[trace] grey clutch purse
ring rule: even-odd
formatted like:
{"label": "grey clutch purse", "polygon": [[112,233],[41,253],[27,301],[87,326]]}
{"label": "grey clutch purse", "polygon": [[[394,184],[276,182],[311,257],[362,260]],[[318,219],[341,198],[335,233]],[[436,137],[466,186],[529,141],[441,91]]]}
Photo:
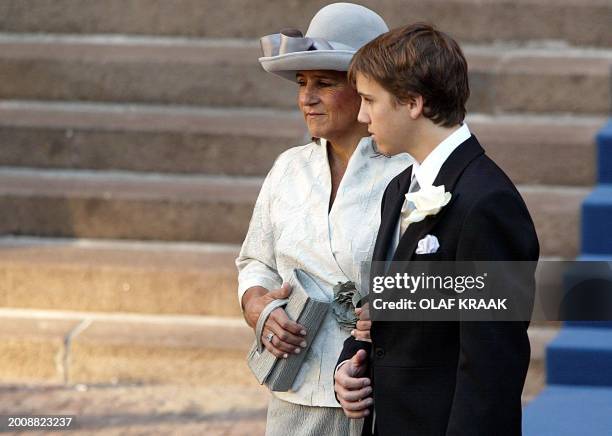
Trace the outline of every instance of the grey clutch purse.
{"label": "grey clutch purse", "polygon": [[[292,386],[313,341],[330,307],[329,299],[315,281],[307,273],[300,269],[295,269],[289,282],[292,286],[292,292],[286,300],[275,300],[263,310],[258,320],[256,328],[256,339],[250,350],[247,358],[249,367],[260,384],[265,384],[271,391],[288,391]],[[263,327],[268,317],[273,310],[284,305],[289,318],[304,326],[307,332],[306,341],[308,346],[299,354],[292,354],[286,359],[277,358],[265,348],[261,342],[261,335]]]}

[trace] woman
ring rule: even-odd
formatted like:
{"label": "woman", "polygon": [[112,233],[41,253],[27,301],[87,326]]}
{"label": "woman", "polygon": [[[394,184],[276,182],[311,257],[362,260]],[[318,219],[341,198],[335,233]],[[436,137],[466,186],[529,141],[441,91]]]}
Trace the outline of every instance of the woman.
{"label": "woman", "polygon": [[[239,297],[247,323],[253,328],[264,307],[273,300],[289,296],[287,281],[295,268],[303,268],[334,299],[333,287],[340,283],[353,282],[360,290],[362,279],[360,273],[361,263],[370,260],[379,224],[381,199],[388,182],[412,162],[407,155],[387,158],[377,154],[366,127],[357,121],[361,98],[347,80],[346,73],[352,56],[360,47],[388,29],[383,20],[368,8],[347,3],[339,3],[324,7],[313,18],[305,38],[293,30],[261,38],[264,55],[260,60],[264,70],[298,83],[298,106],[303,114],[313,143],[292,148],[281,154],[265,179],[254,210],[247,235],[236,263],[239,271]],[[351,425],[336,400],[333,388],[333,376],[337,357],[350,331],[329,311],[305,359],[292,389],[287,392],[274,392],[268,408],[267,435],[349,435]],[[275,309],[264,326],[262,340],[268,350],[280,358],[287,358],[290,353],[300,353],[305,345],[303,328],[288,318],[284,309]]]}

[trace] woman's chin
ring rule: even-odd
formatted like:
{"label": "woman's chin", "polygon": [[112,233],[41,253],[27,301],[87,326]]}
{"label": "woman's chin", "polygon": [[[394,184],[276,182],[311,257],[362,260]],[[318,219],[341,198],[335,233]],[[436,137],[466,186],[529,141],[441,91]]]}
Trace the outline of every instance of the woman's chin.
{"label": "woman's chin", "polygon": [[328,133],[327,129],[323,129],[314,127],[308,126],[309,135],[312,137],[321,138],[327,138],[327,133]]}

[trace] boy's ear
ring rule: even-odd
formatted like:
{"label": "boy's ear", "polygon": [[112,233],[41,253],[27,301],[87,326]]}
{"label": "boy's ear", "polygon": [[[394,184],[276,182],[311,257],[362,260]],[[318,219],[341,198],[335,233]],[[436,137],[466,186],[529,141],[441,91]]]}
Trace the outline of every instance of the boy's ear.
{"label": "boy's ear", "polygon": [[410,97],[406,100],[405,104],[408,110],[410,118],[414,120],[418,119],[421,115],[423,111],[424,101],[422,95],[415,95]]}

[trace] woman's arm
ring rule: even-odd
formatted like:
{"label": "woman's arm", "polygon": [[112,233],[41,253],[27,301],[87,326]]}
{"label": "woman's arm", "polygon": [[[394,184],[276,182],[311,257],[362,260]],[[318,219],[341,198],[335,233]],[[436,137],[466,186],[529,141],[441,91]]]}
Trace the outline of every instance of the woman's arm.
{"label": "woman's arm", "polygon": [[[275,299],[287,298],[290,293],[290,286],[282,283],[282,279],[277,270],[275,255],[275,241],[272,216],[270,212],[271,198],[271,189],[274,167],[265,179],[255,205],[247,234],[236,262],[239,273],[238,278],[239,283],[238,292],[239,301],[245,319],[248,325],[254,329],[261,313],[266,306]],[[278,357],[288,357],[289,353],[301,353],[301,348],[306,346],[303,337],[306,333],[302,326],[289,319],[285,312],[281,307],[271,313],[262,330],[262,342],[268,350]]]}

